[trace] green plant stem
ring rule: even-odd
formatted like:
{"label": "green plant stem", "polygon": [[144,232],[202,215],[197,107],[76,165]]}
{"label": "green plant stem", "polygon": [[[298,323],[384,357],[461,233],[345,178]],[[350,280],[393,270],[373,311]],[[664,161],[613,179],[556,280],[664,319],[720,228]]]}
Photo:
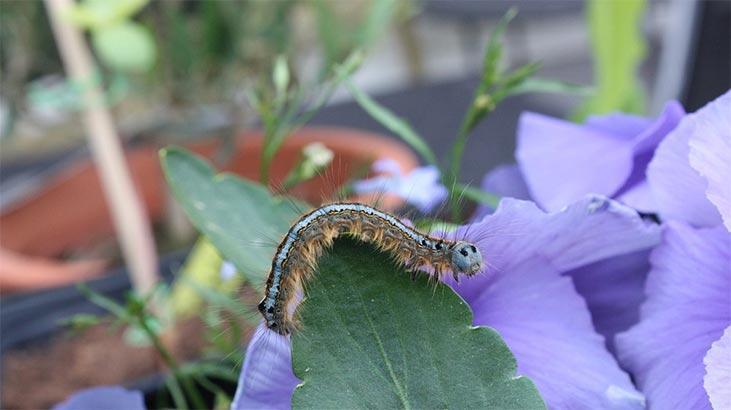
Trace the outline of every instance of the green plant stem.
{"label": "green plant stem", "polygon": [[[459,204],[462,194],[459,188],[459,179],[464,151],[469,138],[470,133],[476,124],[471,115],[468,115],[462,125],[452,148],[449,164],[449,172],[442,174],[447,177],[443,182],[448,189],[449,195],[448,202],[451,220],[456,223],[460,222],[461,214],[461,210]],[[495,104],[491,104],[479,120],[485,120],[494,109]]]}
{"label": "green plant stem", "polygon": [[269,183],[271,163],[279,149],[289,135],[310,121],[319,110],[325,105],[341,83],[346,79],[359,67],[362,60],[362,52],[359,50],[354,50],[346,59],[343,63],[335,67],[333,71],[334,75],[326,86],[325,91],[320,94],[312,105],[297,117],[296,116],[299,111],[302,107],[294,104],[288,109],[282,119],[277,118],[271,129],[267,131],[261,155],[260,170],[260,182],[267,187]]}
{"label": "green plant stem", "polygon": [[167,366],[169,367],[173,374],[172,382],[178,385],[178,380],[180,380],[191,399],[195,408],[206,408],[205,402],[196,387],[192,384],[190,379],[184,376],[180,372],[180,367],[177,361],[170,352],[164,345],[154,330],[150,328],[145,319],[144,311],[140,310],[136,315],[136,319],[140,327],[149,338]]}

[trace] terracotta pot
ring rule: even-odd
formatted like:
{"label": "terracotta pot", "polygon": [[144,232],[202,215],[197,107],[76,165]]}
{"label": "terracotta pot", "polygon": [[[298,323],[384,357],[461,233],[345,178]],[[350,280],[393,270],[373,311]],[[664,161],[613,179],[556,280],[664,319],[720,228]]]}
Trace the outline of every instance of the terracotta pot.
{"label": "terracotta pot", "polygon": [[[74,282],[82,278],[100,274],[106,261],[86,261],[78,265],[56,259],[63,254],[113,236],[113,227],[96,170],[88,159],[64,170],[40,193],[17,204],[0,215],[0,265],[0,292],[28,290]],[[332,197],[334,191],[355,172],[376,159],[387,157],[395,160],[405,173],[417,166],[418,160],[411,150],[401,142],[371,133],[347,128],[303,128],[289,138],[273,161],[271,176],[274,186],[280,183],[299,158],[301,149],[308,144],[319,140],[336,154],[332,164],[321,176],[295,187],[290,193],[314,204]],[[137,189],[153,222],[161,220],[167,204],[167,187],[160,168],[158,156],[159,147],[131,148],[127,153],[127,162]],[[224,170],[252,179],[258,179],[259,160],[263,139],[260,131],[247,131],[238,136],[235,150]],[[210,158],[220,146],[218,139],[186,145],[189,149]],[[385,207],[393,208],[398,203],[390,198]],[[44,268],[42,272],[35,270],[29,271],[40,262]],[[12,262],[9,258],[10,252],[14,255]],[[24,259],[28,264],[17,263]]]}

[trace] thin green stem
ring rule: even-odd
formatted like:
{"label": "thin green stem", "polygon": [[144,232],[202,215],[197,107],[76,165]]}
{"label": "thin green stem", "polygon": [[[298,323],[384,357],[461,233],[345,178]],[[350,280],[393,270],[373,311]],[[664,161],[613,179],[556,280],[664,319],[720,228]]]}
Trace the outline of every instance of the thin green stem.
{"label": "thin green stem", "polygon": [[191,399],[195,408],[206,408],[206,404],[197,388],[192,384],[191,380],[180,373],[180,367],[176,359],[164,345],[155,331],[151,329],[146,320],[144,310],[140,309],[136,314],[137,321],[140,327],[149,338],[165,363],[173,374],[172,383],[178,384],[178,380],[183,383],[184,387]]}

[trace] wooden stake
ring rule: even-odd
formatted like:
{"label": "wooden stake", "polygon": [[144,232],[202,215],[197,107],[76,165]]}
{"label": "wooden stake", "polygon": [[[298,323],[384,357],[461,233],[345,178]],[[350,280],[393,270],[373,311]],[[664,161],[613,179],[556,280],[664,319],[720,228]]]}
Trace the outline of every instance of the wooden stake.
{"label": "wooden stake", "polygon": [[65,13],[74,5],[73,0],[45,0],[56,41],[68,75],[77,84],[82,85],[83,111],[83,119],[92,156],[100,175],[103,188],[122,250],[135,290],[142,295],[149,293],[158,282],[157,263],[157,256],[148,218],[142,203],[134,187],[124,156],[123,150],[115,128],[111,114],[106,105],[104,94],[96,77],[95,65],[80,30],[64,19]]}

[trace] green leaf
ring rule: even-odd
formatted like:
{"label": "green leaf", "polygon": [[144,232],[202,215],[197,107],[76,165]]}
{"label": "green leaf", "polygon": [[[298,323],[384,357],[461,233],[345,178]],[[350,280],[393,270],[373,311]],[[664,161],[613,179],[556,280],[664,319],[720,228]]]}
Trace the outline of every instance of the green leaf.
{"label": "green leaf", "polygon": [[156,58],[156,48],[153,36],[145,26],[134,22],[126,21],[118,24],[102,27],[92,31],[92,41],[95,49],[104,63],[111,68],[119,71],[140,73],[149,70],[154,65]]}
{"label": "green leaf", "polygon": [[293,222],[301,213],[310,207],[306,204],[292,199],[272,196],[266,188],[259,184],[244,180],[234,175],[225,173],[216,175],[208,163],[182,148],[172,147],[160,151],[163,170],[174,195],[193,223],[217,248],[225,258],[235,264],[239,271],[255,286],[263,286],[265,278],[271,267],[272,258],[278,244]]}
{"label": "green leaf", "polygon": [[556,80],[533,77],[526,79],[520,84],[509,90],[508,96],[511,96],[528,93],[552,93],[573,95],[582,96],[589,96],[593,95],[595,91],[594,87],[587,86],[579,84],[571,83]]}
{"label": "green leaf", "polygon": [[511,8],[502,17],[492,32],[488,41],[486,48],[483,65],[483,70],[481,78],[481,87],[489,88],[500,78],[500,66],[502,57],[503,45],[503,38],[508,25],[517,14],[516,8]]}
{"label": "green leaf", "polygon": [[641,30],[642,19],[646,5],[646,0],[605,1],[601,0],[590,0],[588,4],[587,16],[589,24],[593,50],[595,81],[597,92],[579,111],[576,119],[581,119],[590,114],[599,114],[617,111],[640,113],[644,112],[644,97],[638,76],[639,68],[646,53],[646,43]]}
{"label": "green leaf", "polygon": [[114,25],[132,16],[145,6],[149,0],[87,0],[74,4],[69,8],[65,17],[72,21],[76,25],[87,28],[95,29],[104,27]]}
{"label": "green leaf", "polygon": [[469,307],[447,286],[430,282],[423,275],[413,282],[407,271],[395,265],[388,255],[379,253],[370,246],[350,240],[338,240],[333,249],[320,258],[318,272],[306,288],[306,296],[297,311],[304,328],[293,335],[293,370],[303,382],[295,390],[292,401],[293,408],[375,408],[379,409],[400,408],[494,408],[541,409],[545,407],[534,384],[528,378],[515,376],[516,360],[495,330],[471,326],[472,316]]}
{"label": "green leaf", "polygon": [[170,72],[172,78],[167,79],[177,86],[170,90],[174,93],[180,92],[175,88],[179,87],[189,93],[191,86],[189,79],[192,72],[196,71],[200,54],[196,46],[191,46],[194,42],[193,30],[188,25],[183,12],[181,8],[182,4],[175,2],[160,2],[156,5],[161,8],[164,24],[161,28],[165,37],[159,40],[161,45],[161,51],[165,54],[164,59],[166,66],[166,70]]}
{"label": "green leaf", "polygon": [[502,17],[492,32],[486,46],[480,82],[474,93],[473,99],[464,116],[455,142],[452,151],[452,156],[450,166],[450,176],[455,182],[458,176],[462,153],[469,134],[485,116],[496,108],[496,100],[490,96],[491,89],[501,80],[502,74],[500,65],[502,62],[503,38],[508,25],[517,14],[516,8],[511,8]]}
{"label": "green leaf", "polygon": [[286,92],[289,85],[290,75],[286,56],[281,55],[276,58],[272,75],[272,79],[275,89],[275,107],[280,107],[283,103],[286,97]]}
{"label": "green leaf", "polygon": [[522,84],[535,74],[541,67],[541,62],[531,62],[523,65],[514,70],[500,80],[500,91],[504,90],[506,93]]}
{"label": "green leaf", "polygon": [[80,313],[72,316],[72,317],[58,321],[61,326],[66,326],[70,327],[72,332],[81,332],[93,326],[97,325],[102,322],[99,316],[90,314]]}
{"label": "green leaf", "polygon": [[126,323],[130,323],[132,318],[131,316],[125,307],[119,304],[115,301],[99,293],[94,291],[84,283],[77,284],[77,288],[88,300],[104,309]]}
{"label": "green leaf", "polygon": [[387,27],[394,13],[396,7],[398,3],[392,0],[374,0],[365,18],[355,32],[355,42],[354,46],[363,49],[368,49],[375,41],[378,37],[383,35],[387,31],[383,29]]}
{"label": "green leaf", "polygon": [[357,87],[350,80],[346,80],[344,83],[358,103],[367,113],[382,125],[402,139],[430,164],[436,165],[437,161],[433,152],[420,135],[404,120],[398,117],[388,109],[378,103]]}
{"label": "green leaf", "polygon": [[338,20],[328,5],[324,0],[316,0],[311,3],[314,9],[315,21],[319,37],[319,41],[323,49],[325,57],[325,68],[330,67],[339,59],[343,49],[344,39],[338,34],[349,35],[349,31],[343,30]]}
{"label": "green leaf", "polygon": [[[285,115],[281,116],[274,116],[269,129],[266,129],[264,145],[262,152],[262,159],[260,165],[260,181],[267,184],[269,180],[269,170],[271,162],[279,149],[289,135],[299,127],[305,124],[325,105],[342,81],[346,80],[361,64],[363,57],[359,50],[354,50],[341,64],[334,66],[333,75],[327,82],[323,90],[311,105],[306,105],[301,87],[291,99],[290,106]],[[260,108],[268,105],[263,103]],[[305,111],[298,115],[301,110]]]}
{"label": "green leaf", "polygon": [[456,184],[455,190],[465,197],[474,201],[481,204],[487,205],[493,208],[496,208],[499,202],[500,198],[499,196],[470,186],[461,184]]}

